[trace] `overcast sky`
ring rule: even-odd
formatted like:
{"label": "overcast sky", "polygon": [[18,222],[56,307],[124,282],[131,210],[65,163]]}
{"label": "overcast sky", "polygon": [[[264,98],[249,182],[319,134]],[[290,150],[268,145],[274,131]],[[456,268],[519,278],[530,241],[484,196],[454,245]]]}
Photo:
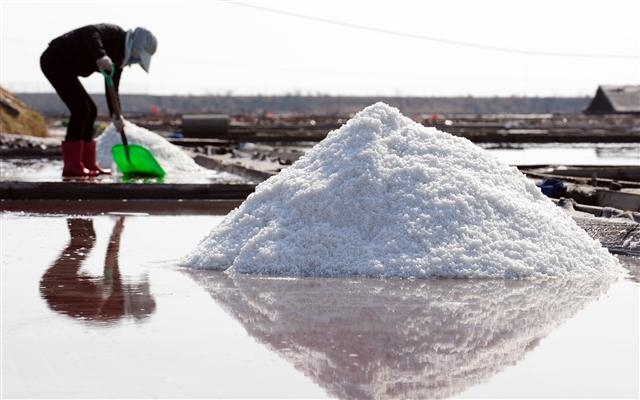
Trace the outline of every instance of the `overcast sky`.
{"label": "overcast sky", "polygon": [[[640,35],[638,29],[640,0],[556,0],[512,1],[443,0],[439,1],[398,0],[389,1],[343,0],[302,1],[284,0],[201,1],[189,0],[123,1],[119,0],[69,1],[0,0],[0,83],[13,91],[53,91],[39,69],[39,57],[51,39],[76,27],[99,22],[115,23],[127,30],[141,25],[156,33],[159,43],[148,76],[137,66],[125,69],[120,92],[154,94],[283,94],[384,95],[427,96],[592,95],[599,84],[640,84]],[[95,74],[83,81],[90,92],[103,91],[101,76]]]}

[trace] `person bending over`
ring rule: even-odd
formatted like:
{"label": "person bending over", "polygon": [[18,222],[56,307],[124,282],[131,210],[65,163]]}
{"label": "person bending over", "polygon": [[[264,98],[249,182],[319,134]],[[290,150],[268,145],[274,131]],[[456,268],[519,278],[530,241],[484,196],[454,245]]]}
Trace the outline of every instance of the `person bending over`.
{"label": "person bending over", "polygon": [[[107,24],[96,24],[75,29],[52,40],[40,58],[41,69],[69,110],[70,116],[65,139],[62,143],[62,149],[64,165],[62,176],[67,177],[85,177],[111,173],[108,169],[100,168],[96,162],[96,144],[94,140],[94,125],[97,114],[97,107],[78,79],[79,76],[87,77],[93,73],[103,71],[113,74],[114,87],[117,95],[123,67],[138,64],[148,73],[150,61],[157,48],[157,38],[148,30],[141,27],[126,31],[117,25]],[[110,115],[117,129],[121,130],[124,124],[122,117],[114,114],[114,107],[107,95],[107,102]]]}

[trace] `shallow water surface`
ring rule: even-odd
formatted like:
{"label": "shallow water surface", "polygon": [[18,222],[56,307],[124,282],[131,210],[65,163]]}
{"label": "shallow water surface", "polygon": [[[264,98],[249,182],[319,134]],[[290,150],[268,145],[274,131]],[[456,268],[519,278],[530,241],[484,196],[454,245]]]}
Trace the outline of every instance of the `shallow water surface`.
{"label": "shallow water surface", "polygon": [[[37,158],[6,158],[0,160],[0,181],[43,182],[59,182],[65,180],[62,176],[63,163],[61,159]],[[89,182],[112,183],[172,183],[195,184],[217,183],[221,184],[230,183],[248,183],[247,179],[231,173],[202,168],[197,172],[189,173],[185,172],[179,173],[173,172],[162,178],[147,178],[143,179],[122,177],[113,165],[112,175],[102,175],[86,180]]]}
{"label": "shallow water surface", "polygon": [[638,397],[638,315],[639,285],[626,278],[525,281],[478,280],[281,279],[247,276],[232,276],[219,272],[182,269],[176,260],[191,250],[221,220],[221,216],[159,216],[116,214],[89,217],[45,216],[4,213],[2,217],[2,397],[290,397],[303,398],[580,397]]}
{"label": "shallow water surface", "polygon": [[525,145],[509,148],[496,148],[488,144],[483,146],[488,147],[490,152],[504,163],[511,165],[525,166],[530,165],[588,165],[611,166],[636,166],[640,164],[640,144],[631,143],[627,144],[614,144],[606,143],[594,144],[590,143],[576,144],[568,144],[550,143],[548,144]]}

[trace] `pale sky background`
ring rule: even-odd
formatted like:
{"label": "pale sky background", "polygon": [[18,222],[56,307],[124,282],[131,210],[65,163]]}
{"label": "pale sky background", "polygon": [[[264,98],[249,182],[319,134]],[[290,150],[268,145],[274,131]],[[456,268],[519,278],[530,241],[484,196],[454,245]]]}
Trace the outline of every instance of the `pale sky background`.
{"label": "pale sky background", "polygon": [[[560,96],[592,95],[599,84],[640,84],[640,0],[566,0],[502,1],[446,0],[434,1],[400,0],[387,1],[345,0],[302,1],[282,0],[203,1],[189,0],[123,1],[119,0],[59,1],[0,0],[0,84],[12,91],[54,91],[39,70],[39,56],[53,38],[79,26],[102,22],[116,23],[126,29],[144,26],[157,36],[159,44],[148,75],[137,66],[125,69],[120,89],[122,93],[165,94],[330,94],[334,95],[477,96],[499,95]],[[83,81],[90,92],[104,91],[101,75],[95,75]]]}

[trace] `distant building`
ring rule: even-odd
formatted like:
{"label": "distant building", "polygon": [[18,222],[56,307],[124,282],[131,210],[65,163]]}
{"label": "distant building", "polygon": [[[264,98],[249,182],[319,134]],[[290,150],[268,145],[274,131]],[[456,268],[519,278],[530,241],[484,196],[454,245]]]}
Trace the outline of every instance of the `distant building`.
{"label": "distant building", "polygon": [[592,114],[626,113],[633,114],[640,114],[640,85],[625,85],[621,86],[603,85],[598,87],[596,94],[589,105],[583,113]]}

